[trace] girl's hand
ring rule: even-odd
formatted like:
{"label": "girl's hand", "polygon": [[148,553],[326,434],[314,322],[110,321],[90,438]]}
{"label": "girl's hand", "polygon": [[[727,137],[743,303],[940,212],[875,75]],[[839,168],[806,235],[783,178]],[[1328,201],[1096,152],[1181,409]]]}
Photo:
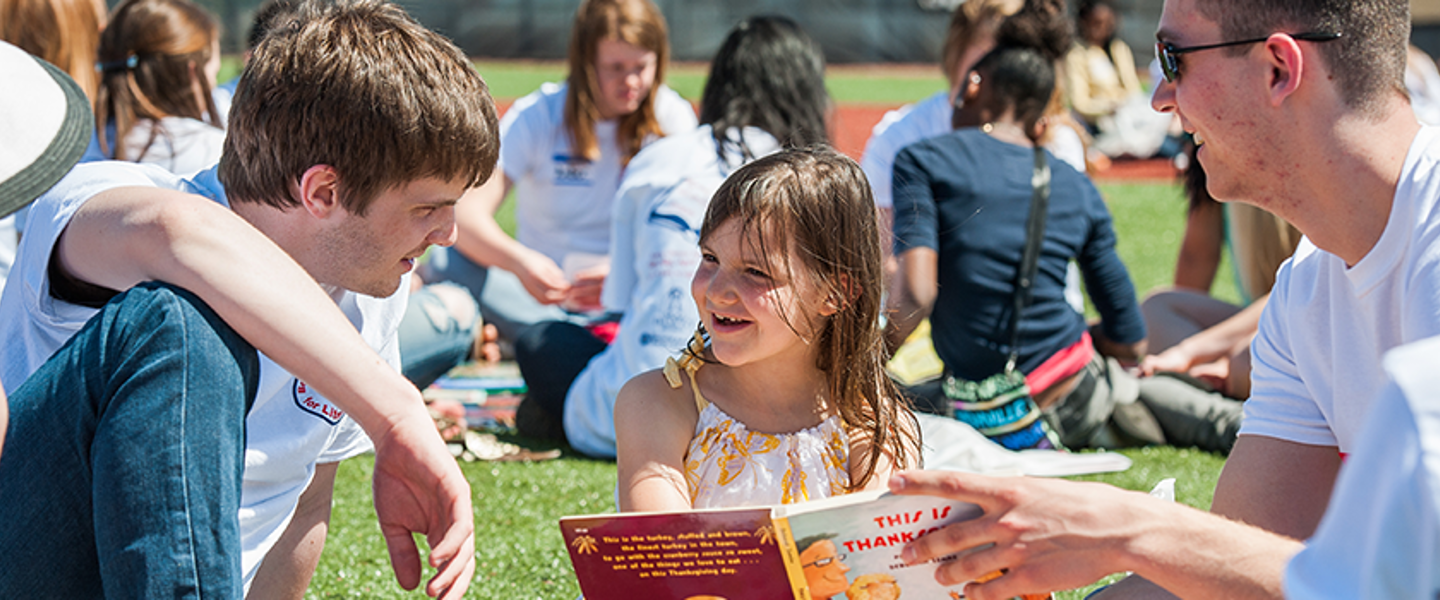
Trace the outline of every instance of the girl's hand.
{"label": "girl's hand", "polygon": [[1190,375],[1205,382],[1217,391],[1227,396],[1231,396],[1230,383],[1231,368],[1229,359],[1222,359],[1194,366],[1189,371]]}
{"label": "girl's hand", "polygon": [[576,274],[570,285],[562,305],[565,309],[575,312],[588,312],[602,310],[603,306],[601,299],[603,285],[609,269],[608,264],[602,264]]}
{"label": "girl's hand", "polygon": [[1121,343],[1112,340],[1105,335],[1100,322],[1095,322],[1090,328],[1090,333],[1096,350],[1103,356],[1114,358],[1123,365],[1129,367],[1137,366],[1146,355],[1146,341],[1142,340],[1132,343]]}
{"label": "girl's hand", "polygon": [[1158,372],[1177,372],[1184,373],[1189,372],[1194,364],[1193,357],[1179,345],[1177,345],[1158,354],[1146,356],[1142,361],[1140,367],[1143,374],[1147,376],[1153,375]]}
{"label": "girl's hand", "polygon": [[541,304],[555,304],[564,301],[571,286],[564,273],[554,261],[542,254],[526,248],[521,263],[521,268],[515,273],[529,293]]}

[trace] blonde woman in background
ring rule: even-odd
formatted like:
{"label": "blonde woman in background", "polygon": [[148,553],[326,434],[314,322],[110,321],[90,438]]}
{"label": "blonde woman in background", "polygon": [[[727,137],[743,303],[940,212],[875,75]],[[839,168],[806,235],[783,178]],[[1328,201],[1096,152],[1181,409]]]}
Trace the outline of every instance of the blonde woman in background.
{"label": "blonde woman in background", "polygon": [[[668,32],[664,17],[649,0],[586,0],[577,9],[570,39],[569,72],[564,82],[547,84],[513,104],[500,122],[501,156],[496,175],[457,206],[458,238],[453,248],[437,249],[420,273],[428,281],[449,280],[468,288],[479,302],[485,322],[496,324],[501,340],[513,341],[522,327],[545,320],[575,318],[556,304],[578,312],[599,307],[599,293],[607,270],[603,258],[609,251],[612,201],[627,163],[643,146],[666,135],[694,130],[698,119],[689,103],[663,84],[669,56]],[[515,193],[517,230],[513,239],[495,221],[496,212],[511,188]],[[572,269],[561,269],[569,255]]]}
{"label": "blonde woman in background", "polygon": [[1078,9],[1076,43],[1063,59],[1068,98],[1072,108],[1094,137],[1094,162],[1107,166],[1107,158],[1126,156],[1145,158],[1167,151],[1161,149],[1171,131],[1171,117],[1153,111],[1140,82],[1133,53],[1127,44],[1118,36],[1120,15],[1111,0],[1083,0]]}

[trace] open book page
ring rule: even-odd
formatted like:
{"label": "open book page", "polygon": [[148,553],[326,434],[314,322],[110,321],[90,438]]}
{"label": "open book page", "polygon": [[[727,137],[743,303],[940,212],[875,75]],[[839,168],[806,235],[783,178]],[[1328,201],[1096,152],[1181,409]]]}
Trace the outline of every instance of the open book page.
{"label": "open book page", "polygon": [[904,544],[939,527],[980,516],[982,511],[976,505],[928,496],[898,496],[882,491],[872,491],[807,503],[775,507],[776,519],[788,521],[812,598],[836,598],[861,599],[906,597],[947,598],[960,597],[961,586],[946,588],[939,585],[934,578],[935,564],[955,559],[951,556],[915,566],[904,566],[899,556]]}

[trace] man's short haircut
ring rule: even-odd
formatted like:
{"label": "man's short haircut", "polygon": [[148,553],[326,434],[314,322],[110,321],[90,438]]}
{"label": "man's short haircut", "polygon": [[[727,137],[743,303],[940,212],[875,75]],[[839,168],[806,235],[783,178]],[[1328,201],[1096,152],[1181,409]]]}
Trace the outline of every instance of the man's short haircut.
{"label": "man's short haircut", "polygon": [[252,22],[247,41],[246,49],[253,51],[276,24],[280,22],[281,17],[287,12],[294,9],[299,0],[268,0],[258,8]]}
{"label": "man's short haircut", "polygon": [[[1332,32],[1343,34],[1338,40],[1314,44],[1336,81],[1342,98],[1348,107],[1369,115],[1377,115],[1386,94],[1405,94],[1404,76],[1411,25],[1408,0],[1312,0],[1304,2],[1281,0],[1202,0],[1196,4],[1203,16],[1219,25],[1223,39],[1215,42],[1264,37],[1274,33]],[[1250,47],[1237,47],[1229,51],[1239,54],[1249,51]]]}
{"label": "man's short haircut", "polygon": [[256,49],[244,71],[233,104],[218,175],[233,202],[260,203],[283,209],[299,206],[291,191],[306,170],[315,165],[329,165],[338,172],[341,204],[352,213],[362,216],[375,197],[385,190],[423,178],[460,179],[474,187],[491,177],[499,148],[496,111],[485,82],[455,45],[417,23],[396,5],[378,0],[309,0],[288,13]]}

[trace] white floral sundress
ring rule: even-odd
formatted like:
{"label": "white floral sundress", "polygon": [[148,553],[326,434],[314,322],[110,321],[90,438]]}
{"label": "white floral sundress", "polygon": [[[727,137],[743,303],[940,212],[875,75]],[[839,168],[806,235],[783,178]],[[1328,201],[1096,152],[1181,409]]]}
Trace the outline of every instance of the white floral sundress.
{"label": "white floral sundress", "polygon": [[693,508],[730,507],[794,503],[846,494],[850,481],[848,467],[849,439],[838,416],[832,415],[815,426],[791,433],[771,434],[753,431],[702,397],[693,377],[703,363],[688,351],[678,359],[669,359],[663,372],[673,390],[682,387],[681,370],[688,374],[699,413],[694,435],[685,455],[685,475]]}

